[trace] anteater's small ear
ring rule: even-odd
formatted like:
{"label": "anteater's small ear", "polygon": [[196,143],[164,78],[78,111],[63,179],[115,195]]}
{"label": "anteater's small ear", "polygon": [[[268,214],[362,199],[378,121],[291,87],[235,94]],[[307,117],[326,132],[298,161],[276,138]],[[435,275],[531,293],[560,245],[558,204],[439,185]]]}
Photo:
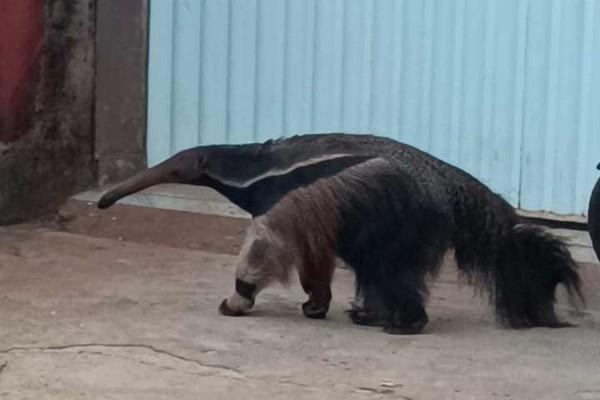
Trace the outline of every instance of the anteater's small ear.
{"label": "anteater's small ear", "polygon": [[205,154],[199,154],[196,159],[195,162],[195,171],[199,173],[201,173],[205,170],[206,166],[207,158]]}
{"label": "anteater's small ear", "polygon": [[597,167],[598,170],[600,170],[600,164],[598,164]]}

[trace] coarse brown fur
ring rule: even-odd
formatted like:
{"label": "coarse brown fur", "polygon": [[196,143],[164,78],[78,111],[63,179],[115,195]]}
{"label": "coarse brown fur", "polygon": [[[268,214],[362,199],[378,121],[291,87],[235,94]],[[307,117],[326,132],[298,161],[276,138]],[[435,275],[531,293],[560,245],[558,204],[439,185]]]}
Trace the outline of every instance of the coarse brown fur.
{"label": "coarse brown fur", "polygon": [[[336,263],[337,254],[337,234],[340,223],[340,217],[338,212],[339,204],[335,186],[333,180],[319,180],[309,186],[296,189],[287,195],[266,214],[265,218],[267,227],[281,238],[288,246],[286,250],[291,252],[294,256],[294,262],[288,265],[297,267],[301,285],[309,296],[309,300],[303,305],[303,312],[307,317],[318,318],[323,318],[327,312],[331,298],[331,282]],[[348,169],[344,174],[351,173]]]}

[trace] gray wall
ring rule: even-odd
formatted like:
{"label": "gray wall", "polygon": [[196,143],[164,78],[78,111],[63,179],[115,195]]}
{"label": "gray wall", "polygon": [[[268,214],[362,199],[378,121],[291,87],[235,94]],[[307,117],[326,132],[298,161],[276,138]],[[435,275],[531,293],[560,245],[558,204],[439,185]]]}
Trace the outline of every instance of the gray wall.
{"label": "gray wall", "polygon": [[33,88],[35,95],[27,109],[30,122],[26,131],[12,142],[0,142],[0,224],[19,222],[54,210],[71,195],[96,185],[125,178],[145,166],[146,40],[147,0],[48,0],[43,2],[43,34],[39,73]]}

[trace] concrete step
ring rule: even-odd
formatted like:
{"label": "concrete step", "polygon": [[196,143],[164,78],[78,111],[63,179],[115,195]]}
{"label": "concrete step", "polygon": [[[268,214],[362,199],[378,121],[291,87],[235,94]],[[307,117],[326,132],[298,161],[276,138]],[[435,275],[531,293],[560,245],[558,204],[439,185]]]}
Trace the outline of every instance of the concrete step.
{"label": "concrete step", "polygon": [[[118,204],[123,204],[194,213],[235,218],[250,219],[250,215],[238,207],[231,203],[224,197],[215,191],[209,188],[188,185],[176,184],[165,184],[152,187],[126,197],[120,200]],[[109,186],[77,194],[71,199],[86,202],[97,202],[100,198],[110,188]]]}

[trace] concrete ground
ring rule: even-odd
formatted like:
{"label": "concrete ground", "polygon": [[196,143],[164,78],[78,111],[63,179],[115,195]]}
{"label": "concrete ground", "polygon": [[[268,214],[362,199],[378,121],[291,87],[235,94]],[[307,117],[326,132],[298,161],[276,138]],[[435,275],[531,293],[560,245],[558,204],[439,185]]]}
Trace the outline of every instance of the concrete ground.
{"label": "concrete ground", "polygon": [[78,199],[66,204],[57,223],[0,227],[0,399],[312,399],[600,399],[600,265],[589,249],[589,238],[580,232],[558,231],[569,239],[582,268],[588,302],[585,312],[574,312],[564,300],[558,306],[563,315],[580,326],[568,329],[506,330],[495,325],[492,310],[467,287],[457,284],[453,269],[449,266],[434,283],[428,307],[430,322],[423,334],[414,336],[390,336],[377,329],[352,325],[345,314],[353,289],[353,278],[349,270],[337,270],[332,307],[326,321],[305,320],[299,309],[306,296],[295,281],[287,289],[276,285],[261,294],[251,315],[239,318],[223,317],[216,312],[220,301],[232,291],[236,254],[247,221],[240,217],[182,211],[119,205],[103,213]]}

